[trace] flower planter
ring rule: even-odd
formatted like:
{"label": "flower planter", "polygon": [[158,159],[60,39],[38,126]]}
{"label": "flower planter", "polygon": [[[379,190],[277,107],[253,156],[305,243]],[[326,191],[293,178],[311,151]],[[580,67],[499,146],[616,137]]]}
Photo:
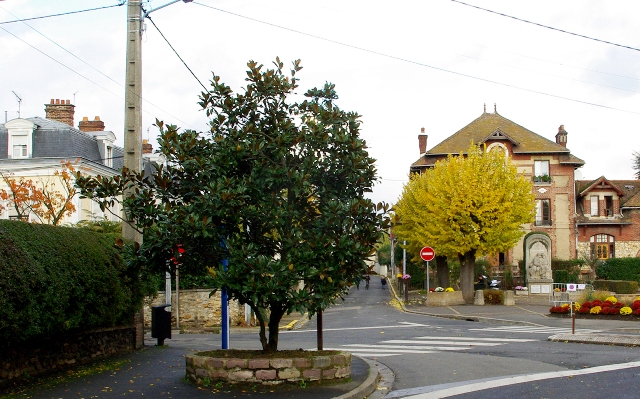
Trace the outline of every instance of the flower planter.
{"label": "flower planter", "polygon": [[461,291],[455,291],[451,292],[428,292],[427,297],[426,306],[443,306],[462,305],[466,303],[464,299]]}
{"label": "flower planter", "polygon": [[213,381],[221,381],[232,384],[249,383],[255,383],[265,385],[277,385],[288,382],[336,380],[351,378],[351,353],[338,351],[324,351],[315,355],[307,353],[293,353],[298,351],[287,351],[286,357],[283,350],[269,356],[261,356],[260,351],[231,351],[229,356],[219,355],[215,352],[202,352],[186,355],[186,377],[199,385]]}
{"label": "flower planter", "polygon": [[529,291],[527,290],[516,290],[514,291],[516,296],[527,296],[529,295]]}

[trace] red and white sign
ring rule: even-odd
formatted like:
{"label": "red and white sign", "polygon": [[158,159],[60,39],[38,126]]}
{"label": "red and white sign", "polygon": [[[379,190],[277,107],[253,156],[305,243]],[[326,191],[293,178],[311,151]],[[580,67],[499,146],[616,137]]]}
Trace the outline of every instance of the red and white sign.
{"label": "red and white sign", "polygon": [[423,260],[428,262],[429,261],[433,260],[435,256],[435,252],[432,248],[427,246],[428,247],[423,247],[420,252],[420,256]]}

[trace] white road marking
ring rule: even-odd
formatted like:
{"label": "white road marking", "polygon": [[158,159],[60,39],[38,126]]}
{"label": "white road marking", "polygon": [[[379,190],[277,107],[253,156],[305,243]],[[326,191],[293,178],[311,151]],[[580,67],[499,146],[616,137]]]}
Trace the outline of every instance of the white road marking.
{"label": "white road marking", "polygon": [[[382,326],[355,327],[349,328],[339,328],[329,329],[323,328],[323,332],[332,331],[358,330],[377,329],[405,328],[416,327],[431,327],[425,324],[412,323],[404,324],[400,325]],[[318,331],[314,329],[312,330],[294,330],[280,331],[279,334],[296,333],[302,333],[311,332],[315,333]]]}
{"label": "white road marking", "polygon": [[[617,370],[640,367],[640,361],[609,365],[576,370],[566,370],[533,374],[522,375],[493,379],[484,380],[467,384],[442,389],[438,389],[438,386],[431,386],[408,389],[406,394],[402,394],[402,391],[394,391],[389,393],[386,398],[393,398],[402,397],[406,399],[435,399],[442,398],[499,387],[550,379],[592,374]],[[422,389],[426,392],[415,395],[411,395],[408,391],[416,392],[417,389]]]}
{"label": "white road marking", "polygon": [[522,342],[526,342],[537,341],[530,339],[522,339],[500,338],[492,338],[484,337],[486,338],[470,337],[457,337],[459,336],[453,337],[449,336],[445,337],[423,336],[425,337],[416,337],[413,339],[428,340],[442,340],[465,341],[485,341],[492,342],[490,341],[501,342],[515,342],[517,343]]}
{"label": "white road marking", "polygon": [[[469,329],[469,331],[485,331],[502,332],[546,334],[551,333],[551,334],[570,333],[572,329],[568,328],[540,327],[526,326],[505,326],[503,327],[495,327],[479,328]],[[576,329],[576,332],[585,333],[590,333],[601,332],[604,330],[582,329]]]}
{"label": "white road marking", "polygon": [[[464,347],[462,346],[446,346],[410,345],[385,345],[375,344],[371,345],[363,344],[348,344],[342,346],[346,347],[353,348],[361,347],[374,349],[407,349],[422,350],[445,351],[449,351],[462,350],[469,349],[469,346]],[[496,345],[501,345],[499,344],[493,344]]]}

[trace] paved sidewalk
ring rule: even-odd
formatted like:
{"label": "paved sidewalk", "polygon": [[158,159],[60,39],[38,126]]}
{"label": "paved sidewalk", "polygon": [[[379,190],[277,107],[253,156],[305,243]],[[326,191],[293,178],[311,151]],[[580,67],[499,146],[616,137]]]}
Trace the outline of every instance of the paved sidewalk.
{"label": "paved sidewalk", "polygon": [[[397,286],[392,286],[392,293],[401,304],[402,309],[408,312],[455,319],[473,321],[480,321],[493,324],[543,326],[556,327],[560,329],[572,328],[572,320],[568,317],[556,317],[550,315],[549,310],[552,305],[547,295],[537,295],[515,296],[515,306],[492,305],[425,306],[426,297],[416,292],[409,292],[409,302],[405,304],[404,298],[398,295]],[[599,329],[605,331],[600,333],[589,332],[588,334],[552,334],[548,339],[554,341],[629,346],[640,346],[640,321],[630,319],[626,321],[618,320],[576,318],[575,323],[575,329]]]}

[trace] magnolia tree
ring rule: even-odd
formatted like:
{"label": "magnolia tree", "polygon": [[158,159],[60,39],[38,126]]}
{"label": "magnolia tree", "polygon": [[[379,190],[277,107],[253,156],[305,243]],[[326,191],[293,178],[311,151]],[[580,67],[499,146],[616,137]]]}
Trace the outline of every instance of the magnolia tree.
{"label": "magnolia tree", "polygon": [[474,265],[476,256],[506,251],[514,246],[524,233],[522,225],[531,222],[535,214],[535,205],[531,182],[518,173],[516,168],[501,150],[485,152],[483,148],[471,145],[466,155],[450,156],[421,175],[414,174],[403,190],[403,194],[394,209],[398,218],[394,231],[400,239],[406,239],[415,254],[423,245],[431,245],[438,254],[458,258],[461,264],[460,285],[466,302],[473,302]]}
{"label": "magnolia tree", "polygon": [[[294,311],[309,312],[310,316],[326,308],[347,293],[349,286],[366,271],[365,259],[372,254],[382,231],[388,227],[385,204],[374,204],[364,195],[372,189],[376,171],[364,141],[359,136],[359,114],[341,110],[335,103],[338,97],[332,84],[307,91],[303,102],[290,102],[298,86],[296,73],[302,70],[298,60],[288,75],[277,58],[274,69],[266,69],[254,62],[248,62],[247,85],[243,92],[235,93],[214,75],[211,91],[202,93],[200,104],[210,119],[210,133],[179,132],[176,127],[157,122],[160,129],[159,150],[166,158],[166,165],[160,165],[153,176],[143,176],[126,170],[116,178],[77,178],[83,195],[93,198],[106,208],[128,187],[135,186],[133,194],[123,199],[123,208],[145,236],[133,259],[163,270],[169,265],[180,264],[180,273],[200,273],[207,268],[218,289],[226,287],[230,297],[251,306],[260,322],[260,340],[264,351],[276,351],[278,344],[278,326],[282,316]],[[224,259],[228,259],[228,269],[221,267]]]}

